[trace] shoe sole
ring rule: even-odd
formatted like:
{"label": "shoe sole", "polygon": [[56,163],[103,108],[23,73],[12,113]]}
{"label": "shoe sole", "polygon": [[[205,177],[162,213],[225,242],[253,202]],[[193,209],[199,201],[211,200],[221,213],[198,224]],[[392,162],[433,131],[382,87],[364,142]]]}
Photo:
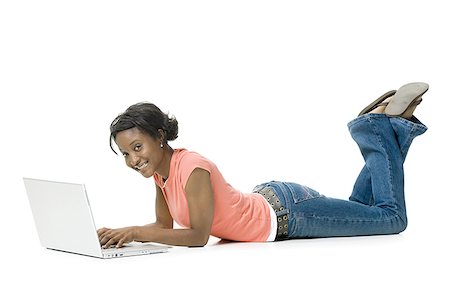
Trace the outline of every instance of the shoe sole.
{"label": "shoe sole", "polygon": [[393,116],[398,116],[402,114],[412,105],[428,90],[429,86],[428,84],[421,82],[414,82],[416,83],[411,83],[404,85],[398,89],[394,96],[391,99],[385,110],[385,114]]}

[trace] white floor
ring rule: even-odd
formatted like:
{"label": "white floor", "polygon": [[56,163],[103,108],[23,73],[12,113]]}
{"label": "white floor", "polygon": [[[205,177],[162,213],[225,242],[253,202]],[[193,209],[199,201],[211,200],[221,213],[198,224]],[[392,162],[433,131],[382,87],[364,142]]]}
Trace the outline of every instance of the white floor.
{"label": "white floor", "polygon": [[205,248],[172,248],[169,253],[107,260],[93,258],[42,249],[34,243],[17,255],[3,257],[3,290],[2,301],[10,301],[9,306],[23,306],[32,300],[37,306],[71,306],[107,304],[113,306],[153,305],[162,303],[172,306],[275,306],[282,301],[298,306],[306,305],[311,306],[407,306],[413,304],[421,306],[449,306],[448,277],[450,273],[444,236],[427,237],[410,230],[401,235],[351,238],[315,239],[256,244],[252,243],[223,243],[214,238]]}

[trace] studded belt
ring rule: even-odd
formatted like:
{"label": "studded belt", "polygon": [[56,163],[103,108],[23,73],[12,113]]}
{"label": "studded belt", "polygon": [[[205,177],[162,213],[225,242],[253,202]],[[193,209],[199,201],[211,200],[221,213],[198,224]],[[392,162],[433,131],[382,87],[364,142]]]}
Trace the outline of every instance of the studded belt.
{"label": "studded belt", "polygon": [[254,191],[254,192],[263,195],[275,212],[277,217],[277,229],[276,240],[282,240],[287,238],[288,232],[288,211],[285,210],[284,206],[279,199],[277,195],[276,195],[271,187],[265,187]]}

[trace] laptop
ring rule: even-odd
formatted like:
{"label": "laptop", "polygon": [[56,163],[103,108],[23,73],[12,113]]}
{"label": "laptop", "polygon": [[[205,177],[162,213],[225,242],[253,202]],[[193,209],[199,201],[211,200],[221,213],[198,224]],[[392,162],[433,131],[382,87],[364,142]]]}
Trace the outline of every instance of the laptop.
{"label": "laptop", "polygon": [[99,241],[85,187],[83,184],[50,181],[38,179],[27,178],[23,178],[24,182],[41,245],[48,249],[107,259],[111,258],[150,254],[167,252],[170,247],[151,244],[147,244],[134,242],[120,248],[113,248],[103,249]]}

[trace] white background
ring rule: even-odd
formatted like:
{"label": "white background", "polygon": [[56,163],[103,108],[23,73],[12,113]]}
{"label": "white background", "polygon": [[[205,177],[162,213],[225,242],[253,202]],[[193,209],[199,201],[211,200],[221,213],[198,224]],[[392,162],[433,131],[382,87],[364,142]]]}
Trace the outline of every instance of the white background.
{"label": "white background", "polygon": [[[105,304],[121,306],[166,304],[176,306],[245,306],[289,304],[295,306],[378,306],[409,305],[448,306],[449,257],[447,252],[449,207],[448,198],[448,86],[450,66],[448,37],[449,11],[442,1],[214,1],[1,1],[0,26],[1,235],[2,306],[23,306],[25,302],[49,306],[78,306]],[[304,183],[329,196],[347,198],[363,161],[345,126],[366,105],[383,93],[412,81],[427,81],[431,87],[415,114],[429,127],[429,131],[415,141],[405,164],[409,227],[402,235],[359,238],[320,239],[258,244],[221,244],[213,237],[204,249],[174,248],[168,254],[105,260],[48,251],[40,247],[22,181],[22,176],[86,183],[97,226],[115,227],[145,224],[154,220],[154,188],[152,179],[146,180],[124,166],[122,159],[111,152],[108,145],[109,125],[113,118],[131,104],[147,100],[176,116],[180,124],[180,137],[171,145],[197,151],[215,162],[232,185],[247,193],[258,183],[273,179]]]}

